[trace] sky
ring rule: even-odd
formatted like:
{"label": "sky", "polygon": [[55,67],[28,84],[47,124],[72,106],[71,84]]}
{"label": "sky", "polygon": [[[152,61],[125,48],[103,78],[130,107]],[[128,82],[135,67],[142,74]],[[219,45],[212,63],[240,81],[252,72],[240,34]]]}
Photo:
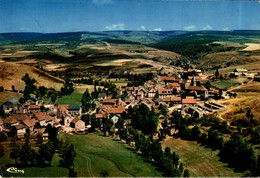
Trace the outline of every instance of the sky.
{"label": "sky", "polygon": [[0,33],[7,32],[36,32],[49,33],[64,32],[87,31],[133,30],[146,31],[151,31],[184,30],[188,31],[205,30],[221,30],[225,31],[232,30],[260,30],[260,1],[205,1],[184,0],[186,1],[176,0],[0,0]]}

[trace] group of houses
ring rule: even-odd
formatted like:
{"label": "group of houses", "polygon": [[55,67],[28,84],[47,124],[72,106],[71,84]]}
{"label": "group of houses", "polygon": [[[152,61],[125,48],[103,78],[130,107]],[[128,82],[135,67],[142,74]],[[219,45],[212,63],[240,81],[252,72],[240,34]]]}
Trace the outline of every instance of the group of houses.
{"label": "group of houses", "polygon": [[[184,114],[189,114],[195,117],[200,117],[206,114],[223,108],[223,107],[214,103],[207,102],[203,101],[209,97],[209,90],[200,84],[201,76],[201,71],[196,69],[192,69],[185,72],[188,74],[184,80],[179,73],[162,76],[156,76],[151,80],[147,81],[143,86],[135,87],[121,87],[118,94],[125,97],[123,99],[108,98],[105,93],[98,93],[98,100],[94,100],[97,105],[95,109],[89,112],[94,118],[102,120],[110,117],[115,124],[122,115],[123,113],[127,113],[130,109],[137,105],[143,104],[147,105],[150,109],[158,109],[162,105],[166,105],[173,110],[177,109]],[[17,99],[12,99],[3,104],[4,112],[10,116],[6,118],[0,118],[0,131],[12,132],[15,130],[18,137],[23,137],[29,130],[31,136],[36,135],[40,133],[46,137],[47,134],[46,129],[48,125],[59,127],[61,131],[68,132],[79,132],[88,130],[91,126],[91,120],[89,123],[85,123],[85,121],[81,120],[82,112],[80,105],[61,105],[55,106],[52,104],[45,104],[33,97],[32,97],[24,104],[20,104]]]}
{"label": "group of houses", "polygon": [[66,130],[75,131],[85,131],[86,127],[84,122],[79,118],[81,114],[81,107],[78,105],[58,105],[58,107],[48,104],[39,104],[34,101],[27,101],[27,104],[20,104],[17,99],[11,99],[3,104],[3,109],[5,114],[10,115],[4,119],[0,117],[0,131],[3,131],[7,133],[15,133],[19,137],[24,137],[25,134],[29,132],[32,138],[38,134],[42,134],[43,138],[47,138],[48,134],[46,129],[48,125],[61,128],[61,130],[68,131]]}

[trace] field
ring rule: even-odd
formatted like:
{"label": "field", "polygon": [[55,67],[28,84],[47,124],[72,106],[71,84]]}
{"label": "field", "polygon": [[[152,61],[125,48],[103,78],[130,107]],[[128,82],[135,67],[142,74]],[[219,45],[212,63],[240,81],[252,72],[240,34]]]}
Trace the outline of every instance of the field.
{"label": "field", "polygon": [[77,93],[75,92],[69,95],[65,96],[62,96],[64,97],[58,99],[56,103],[58,105],[62,104],[75,105],[80,105],[82,96],[84,94],[80,93]]}
{"label": "field", "polygon": [[213,151],[209,148],[206,148],[201,146],[194,141],[187,141],[179,139],[172,138],[168,138],[162,142],[162,146],[164,149],[167,145],[168,146],[180,156],[180,160],[184,165],[184,167],[188,169],[193,177],[240,177],[246,174],[244,173],[238,173],[234,172],[232,168],[227,167],[227,163],[222,163],[224,162],[219,161],[219,156],[217,155],[219,151]]}
{"label": "field", "polygon": [[135,153],[125,144],[123,142],[117,141],[109,137],[104,137],[98,134],[80,135],[72,136],[74,135],[60,135],[63,140],[69,140],[69,142],[74,144],[76,151],[77,155],[75,159],[75,163],[77,175],[83,177],[99,177],[102,170],[109,170],[109,176],[116,177],[143,177],[145,176],[150,177],[157,176],[157,177],[162,175],[150,164],[143,161],[141,157]]}
{"label": "field", "polygon": [[234,87],[239,85],[240,83],[229,80],[219,80],[221,81],[211,82],[211,85],[220,89],[224,89],[225,90],[231,87]]}
{"label": "field", "polygon": [[7,91],[3,91],[5,92],[0,92],[0,105],[13,98],[17,99],[18,101],[21,96],[22,98],[22,94],[15,92]]}

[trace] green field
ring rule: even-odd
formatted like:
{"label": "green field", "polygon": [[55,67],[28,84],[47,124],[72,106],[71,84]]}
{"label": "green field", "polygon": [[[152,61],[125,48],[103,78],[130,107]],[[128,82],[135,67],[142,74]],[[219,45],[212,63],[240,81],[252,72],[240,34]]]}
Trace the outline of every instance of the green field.
{"label": "green field", "polygon": [[214,151],[213,152],[211,148],[206,148],[201,146],[195,141],[191,141],[181,140],[179,137],[178,139],[172,138],[167,138],[169,139],[162,141],[162,145],[164,149],[167,145],[168,146],[180,156],[180,160],[184,165],[184,167],[188,169],[190,172],[191,176],[196,177],[238,177],[245,176],[246,172],[244,173],[240,173],[236,172],[231,168],[229,168],[227,163],[224,163],[220,161],[220,157],[218,155],[219,151]]}
{"label": "green field", "polygon": [[224,89],[225,90],[231,87],[234,87],[239,85],[240,83],[229,80],[219,80],[221,81],[211,82],[210,83],[211,85],[220,89]]}
{"label": "green field", "polygon": [[66,135],[64,134],[59,136],[64,140],[68,140],[74,144],[77,154],[75,160],[75,164],[77,176],[84,177],[99,177],[102,170],[109,170],[109,176],[118,177],[142,177],[147,176],[151,177],[156,176],[162,176],[160,172],[156,171],[156,169],[149,163],[144,162],[141,157],[129,149],[130,147],[123,143],[114,139],[109,137],[105,137],[97,134],[79,135]]}
{"label": "green field", "polygon": [[56,103],[57,105],[61,104],[76,105],[80,105],[82,96],[84,94],[80,93],[75,93],[75,92],[70,95],[64,96],[63,97],[58,99]]}
{"label": "green field", "polygon": [[0,169],[1,174],[0,175],[2,175],[5,177],[67,177],[68,175],[68,169],[59,167],[58,168],[59,160],[60,159],[56,153],[54,156],[52,162],[52,167],[43,167],[45,168],[37,167],[32,167],[22,168],[18,168],[18,170],[24,170],[24,174],[20,173],[10,173],[6,171],[7,168],[12,167],[17,167],[13,165],[6,165],[9,164],[14,164],[15,162],[9,158],[9,152],[6,152],[4,156],[0,159],[0,163],[1,171]]}

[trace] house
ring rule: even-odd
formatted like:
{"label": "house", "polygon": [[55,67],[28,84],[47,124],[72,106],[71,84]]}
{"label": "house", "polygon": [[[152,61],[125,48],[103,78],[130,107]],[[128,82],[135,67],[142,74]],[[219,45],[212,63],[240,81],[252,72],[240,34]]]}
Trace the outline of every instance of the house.
{"label": "house", "polygon": [[208,96],[208,90],[203,86],[190,86],[185,89],[187,94],[189,95],[193,94],[191,95],[198,97],[202,97],[203,94],[206,99]]}
{"label": "house", "polygon": [[119,117],[118,116],[114,115],[111,119],[115,125],[118,121],[119,119]]}
{"label": "house", "polygon": [[4,122],[2,118],[0,118],[0,132],[3,131],[4,127]]}
{"label": "house", "polygon": [[107,97],[106,93],[98,93],[98,99],[102,99],[102,100],[107,98]]}
{"label": "house", "polygon": [[169,97],[173,95],[172,93],[172,89],[168,89],[162,88],[164,89],[160,89],[159,88],[158,93],[159,98]]}
{"label": "house", "polygon": [[192,115],[191,116],[195,118],[199,118],[205,115],[205,113],[203,111],[196,107],[192,106],[190,106],[188,110],[188,113]]}
{"label": "house", "polygon": [[185,105],[195,105],[197,101],[197,99],[193,98],[184,98],[186,99],[182,99],[182,104]]}
{"label": "house", "polygon": [[258,72],[254,77],[254,81],[256,81],[260,82],[260,72]]}
{"label": "house", "polygon": [[54,119],[56,119],[48,115],[47,114],[42,112],[37,112],[39,113],[34,113],[34,116],[33,117],[37,119],[37,121],[41,127],[47,126],[48,124],[53,125]]}
{"label": "house", "polygon": [[11,117],[9,117],[4,120],[4,125],[5,129],[9,129],[13,126],[19,125],[19,122],[15,119]]}
{"label": "house", "polygon": [[145,97],[146,93],[145,89],[141,88],[140,88],[137,93],[137,95],[136,93],[137,99],[141,99]]}
{"label": "house", "polygon": [[69,105],[67,109],[69,114],[72,115],[80,115],[81,113],[81,107],[78,105]]}
{"label": "house", "polygon": [[197,77],[193,76],[191,83],[192,84],[185,89],[187,95],[192,95],[196,97],[200,97],[204,96],[204,98],[208,98],[208,90],[203,86],[197,86],[197,83],[196,78]]}
{"label": "house", "polygon": [[8,101],[3,104],[3,109],[5,113],[8,113],[14,111],[18,109],[18,100],[13,98],[13,99],[8,100]]}
{"label": "house", "polygon": [[107,98],[103,100],[102,104],[104,105],[108,105],[115,106],[117,102],[117,99],[115,99]]}
{"label": "house", "polygon": [[30,131],[33,131],[34,127],[37,122],[38,121],[34,118],[32,119],[31,118],[24,120],[23,123],[27,128],[29,128]]}
{"label": "house", "polygon": [[21,123],[17,124],[19,125],[15,125],[15,127],[17,131],[17,137],[20,137],[21,138],[22,136],[23,138],[26,133],[26,127]]}
{"label": "house", "polygon": [[235,70],[229,74],[230,77],[234,77],[245,76],[248,74],[248,70],[243,68],[235,68],[237,69],[233,69]]}
{"label": "house", "polygon": [[69,127],[71,122],[72,122],[73,118],[74,117],[67,116],[63,118],[63,120],[64,126],[65,126]]}
{"label": "house", "polygon": [[105,118],[105,115],[101,114],[95,114],[95,118],[97,119],[101,119]]}
{"label": "house", "polygon": [[149,90],[148,93],[147,97],[150,98],[154,98],[157,92],[157,90],[153,88]]}
{"label": "house", "polygon": [[29,112],[32,113],[40,112],[41,110],[41,106],[39,105],[29,105]]}
{"label": "house", "polygon": [[25,114],[14,114],[10,116],[11,118],[15,119],[19,122],[21,122],[25,120],[26,120],[31,118],[27,115]]}
{"label": "house", "polygon": [[117,114],[121,115],[122,113],[126,111],[125,107],[115,107],[107,109],[107,113],[110,114]]}
{"label": "house", "polygon": [[171,83],[170,86],[170,88],[174,91],[172,92],[176,91],[177,93],[181,91],[181,85],[179,83],[175,82],[176,83]]}
{"label": "house", "polygon": [[75,118],[71,121],[70,126],[72,127],[79,130],[84,131],[85,129],[85,122],[79,119],[80,118]]}
{"label": "house", "polygon": [[160,78],[163,82],[167,83],[171,83],[175,82],[175,77],[171,76],[172,77],[166,76],[161,76]]}
{"label": "house", "polygon": [[171,97],[166,97],[161,100],[166,104],[174,103],[173,104],[181,103],[181,97],[178,97],[175,96]]}

